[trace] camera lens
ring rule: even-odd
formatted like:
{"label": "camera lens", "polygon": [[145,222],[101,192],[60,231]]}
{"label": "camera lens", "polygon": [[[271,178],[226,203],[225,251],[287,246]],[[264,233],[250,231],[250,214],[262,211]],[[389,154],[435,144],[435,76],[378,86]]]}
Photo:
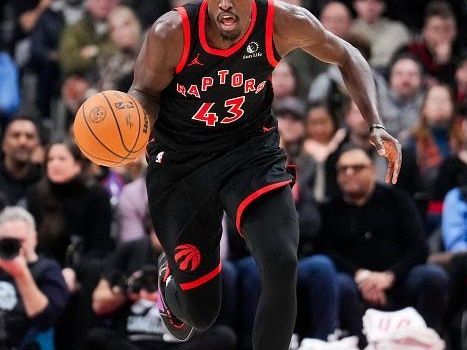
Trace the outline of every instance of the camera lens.
{"label": "camera lens", "polygon": [[21,247],[21,243],[18,239],[12,238],[4,238],[0,240],[0,258],[4,259],[5,260],[11,260],[18,256]]}

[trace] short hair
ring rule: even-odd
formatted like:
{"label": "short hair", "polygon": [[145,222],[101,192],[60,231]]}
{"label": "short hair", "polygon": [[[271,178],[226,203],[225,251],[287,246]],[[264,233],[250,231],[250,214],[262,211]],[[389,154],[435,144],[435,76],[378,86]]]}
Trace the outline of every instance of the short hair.
{"label": "short hair", "polygon": [[350,142],[346,142],[341,148],[338,153],[337,162],[339,161],[343,154],[354,151],[361,151],[366,154],[372,164],[373,164],[373,160],[368,150],[353,143],[349,141]]}
{"label": "short hair", "polygon": [[440,17],[444,19],[454,19],[455,15],[453,10],[450,4],[444,1],[440,1],[437,0],[430,2],[427,6],[425,10],[425,21],[433,17]]}
{"label": "short hair", "polygon": [[36,231],[36,224],[33,216],[25,209],[21,207],[17,206],[11,206],[5,208],[0,214],[0,227],[7,223],[13,221],[20,221],[25,222],[28,226],[31,233]]}
{"label": "short hair", "polygon": [[414,62],[417,66],[419,70],[419,72],[422,76],[424,73],[424,69],[422,64],[418,58],[416,56],[409,52],[402,52],[402,53],[394,55],[391,60],[389,64],[389,72],[392,73],[394,67],[399,61],[404,60],[410,60]]}
{"label": "short hair", "polygon": [[41,144],[42,140],[42,131],[40,126],[36,118],[23,114],[18,114],[9,119],[4,128],[3,131],[1,139],[1,143],[3,143],[4,138],[7,132],[7,131],[12,124],[17,121],[27,121],[31,122],[34,126],[37,132],[37,135]]}

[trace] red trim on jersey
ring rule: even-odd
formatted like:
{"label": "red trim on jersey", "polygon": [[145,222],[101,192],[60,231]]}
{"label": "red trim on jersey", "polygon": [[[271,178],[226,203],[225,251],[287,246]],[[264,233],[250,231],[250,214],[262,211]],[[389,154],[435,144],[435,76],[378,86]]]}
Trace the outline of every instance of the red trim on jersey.
{"label": "red trim on jersey", "polygon": [[274,67],[279,63],[274,54],[273,32],[274,32],[274,0],[268,0],[268,4],[266,22],[265,38],[266,48],[266,55],[268,60],[270,64]]}
{"label": "red trim on jersey", "polygon": [[185,66],[188,59],[189,54],[191,45],[191,32],[189,18],[186,9],[182,7],[175,8],[179,13],[182,19],[183,30],[184,38],[184,44],[181,58],[178,64],[175,69],[175,73],[178,74],[182,71]]}
{"label": "red trim on jersey", "polygon": [[260,197],[267,193],[284,186],[292,182],[292,180],[284,181],[267,185],[257,190],[249,195],[242,201],[238,207],[236,217],[236,227],[239,233],[241,234],[240,228],[242,216],[247,207],[253,202]]}
{"label": "red trim on jersey", "polygon": [[183,283],[180,284],[181,289],[184,291],[196,288],[208,282],[218,275],[221,272],[222,266],[221,262],[215,269],[203,276],[191,282]]}
{"label": "red trim on jersey", "polygon": [[206,36],[206,19],[207,7],[208,5],[206,0],[204,0],[201,6],[199,14],[199,38],[202,46],[205,51],[210,54],[219,56],[226,57],[230,56],[240,49],[246,42],[250,36],[254,28],[256,22],[257,14],[257,8],[256,1],[254,0],[251,1],[252,7],[251,19],[249,27],[247,31],[240,40],[228,49],[219,49],[210,47],[207,41]]}

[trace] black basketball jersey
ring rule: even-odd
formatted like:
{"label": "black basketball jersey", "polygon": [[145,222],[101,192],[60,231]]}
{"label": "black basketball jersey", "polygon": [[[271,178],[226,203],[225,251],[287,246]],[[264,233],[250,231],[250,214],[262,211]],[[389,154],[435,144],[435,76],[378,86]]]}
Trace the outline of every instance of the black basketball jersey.
{"label": "black basketball jersey", "polygon": [[176,9],[183,19],[184,45],[181,59],[176,68],[173,82],[161,93],[160,110],[154,133],[156,141],[172,149],[199,152],[220,150],[230,148],[254,136],[274,128],[277,124],[271,114],[271,105],[273,97],[271,74],[280,57],[275,50],[273,42],[273,23],[274,9],[272,0],[252,0],[252,11],[248,30],[240,40],[228,49],[219,49],[211,47],[206,39],[207,2],[186,5]]}

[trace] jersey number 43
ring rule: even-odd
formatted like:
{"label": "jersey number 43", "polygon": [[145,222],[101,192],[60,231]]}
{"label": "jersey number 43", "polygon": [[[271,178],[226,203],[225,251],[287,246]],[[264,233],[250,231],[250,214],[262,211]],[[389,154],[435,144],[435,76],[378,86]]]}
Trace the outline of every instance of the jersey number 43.
{"label": "jersey number 43", "polygon": [[[229,124],[234,122],[241,118],[244,114],[242,107],[245,101],[245,96],[242,96],[234,98],[225,101],[224,107],[229,109],[226,111],[232,115],[230,116],[223,117],[220,121],[221,124]],[[219,121],[219,116],[215,113],[210,111],[216,103],[203,103],[202,105],[191,119],[204,122],[206,126],[214,127]]]}

